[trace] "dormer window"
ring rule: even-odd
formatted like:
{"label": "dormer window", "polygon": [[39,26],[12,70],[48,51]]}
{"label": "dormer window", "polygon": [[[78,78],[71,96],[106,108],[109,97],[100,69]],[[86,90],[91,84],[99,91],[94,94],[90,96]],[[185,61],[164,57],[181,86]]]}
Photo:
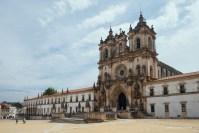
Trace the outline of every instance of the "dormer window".
{"label": "dormer window", "polygon": [[163,95],[168,95],[168,86],[163,86]]}
{"label": "dormer window", "polygon": [[186,91],[184,82],[183,84],[178,85],[180,86],[180,93],[185,93]]}
{"label": "dormer window", "polygon": [[154,90],[152,86],[150,89],[150,96],[154,96]]}
{"label": "dormer window", "polygon": [[136,48],[139,49],[141,48],[141,43],[140,38],[137,38],[136,41]]}

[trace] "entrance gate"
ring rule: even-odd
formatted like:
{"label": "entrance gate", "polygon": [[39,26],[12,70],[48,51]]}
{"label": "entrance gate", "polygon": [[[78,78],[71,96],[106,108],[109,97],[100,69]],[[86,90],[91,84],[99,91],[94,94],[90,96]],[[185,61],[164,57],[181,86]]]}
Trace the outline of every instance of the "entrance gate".
{"label": "entrance gate", "polygon": [[124,93],[120,93],[118,97],[118,102],[117,109],[120,110],[126,110],[127,102],[126,95],[125,97]]}

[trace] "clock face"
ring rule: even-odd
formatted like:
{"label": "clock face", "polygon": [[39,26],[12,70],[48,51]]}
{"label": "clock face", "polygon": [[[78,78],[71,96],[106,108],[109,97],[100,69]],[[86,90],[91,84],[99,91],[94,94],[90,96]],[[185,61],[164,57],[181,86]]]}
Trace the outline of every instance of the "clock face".
{"label": "clock face", "polygon": [[127,69],[125,65],[123,64],[121,64],[117,66],[116,71],[116,77],[118,78],[122,78],[126,77],[127,73]]}

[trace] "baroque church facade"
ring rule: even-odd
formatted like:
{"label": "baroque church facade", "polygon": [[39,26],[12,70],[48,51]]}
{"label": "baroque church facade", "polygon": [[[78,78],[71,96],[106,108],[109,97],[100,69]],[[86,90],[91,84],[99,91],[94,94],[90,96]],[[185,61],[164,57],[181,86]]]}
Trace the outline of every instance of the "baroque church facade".
{"label": "baroque church facade", "polygon": [[156,40],[156,34],[153,28],[148,26],[142,14],[140,14],[139,21],[133,29],[130,25],[129,31],[126,35],[124,30],[119,33],[120,34],[113,35],[112,29],[110,28],[109,34],[105,40],[100,42],[99,47],[100,54],[99,67],[99,75],[97,84],[98,90],[97,94],[98,100],[97,106],[103,110],[104,107],[113,108],[116,110],[126,109],[128,107],[134,108],[135,107],[143,110],[146,102],[146,100],[143,96],[144,88],[144,84],[149,81],[158,79],[164,77],[181,74],[182,73],[158,60],[157,56],[155,40]]}
{"label": "baroque church facade", "polygon": [[187,73],[183,73],[157,59],[158,54],[156,50],[156,33],[154,30],[153,26],[148,26],[147,23],[142,14],[140,14],[138,23],[133,29],[131,25],[127,34],[121,30],[119,34],[114,34],[110,27],[109,33],[105,40],[101,40],[99,44],[99,53],[100,53],[98,65],[99,73],[97,82],[92,87],[75,90],[69,90],[49,96],[40,96],[33,98],[26,98],[24,101],[25,113],[29,116],[50,116],[54,113],[74,114],[90,112],[103,113],[110,112],[120,114],[122,118],[131,118],[139,115],[143,117],[149,115],[158,118],[173,118],[180,117],[199,118],[199,72]]}

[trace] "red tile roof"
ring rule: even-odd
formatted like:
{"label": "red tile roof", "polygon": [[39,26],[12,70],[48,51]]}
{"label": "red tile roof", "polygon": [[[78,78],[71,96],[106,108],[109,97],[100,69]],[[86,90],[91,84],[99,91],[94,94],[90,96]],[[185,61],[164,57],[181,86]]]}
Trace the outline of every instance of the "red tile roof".
{"label": "red tile roof", "polygon": [[64,94],[68,94],[67,93],[71,94],[80,93],[92,91],[95,90],[91,87],[87,87],[89,88],[83,88],[70,90],[67,92],[68,91],[64,91]]}
{"label": "red tile roof", "polygon": [[[63,93],[59,92],[55,94],[51,95],[40,96],[39,98],[43,99],[41,98],[55,97],[68,94],[76,94],[81,93],[90,92],[94,90],[93,87],[86,87],[88,88],[85,88],[73,89],[67,91],[69,92],[65,91]],[[25,99],[25,101],[30,100],[38,99],[38,97],[35,97],[31,98]]]}
{"label": "red tile roof", "polygon": [[199,77],[199,71],[195,72],[187,73],[185,73],[177,75],[166,77],[151,81],[145,84],[149,84],[148,83],[150,84],[151,83],[164,81],[173,80],[177,80],[183,78],[195,77]]}

